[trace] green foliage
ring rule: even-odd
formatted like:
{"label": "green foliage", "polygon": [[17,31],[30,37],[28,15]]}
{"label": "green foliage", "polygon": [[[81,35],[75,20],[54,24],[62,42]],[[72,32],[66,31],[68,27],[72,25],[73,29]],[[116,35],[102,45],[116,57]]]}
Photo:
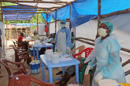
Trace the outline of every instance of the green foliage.
{"label": "green foliage", "polygon": [[[38,23],[44,23],[46,21],[43,18],[41,14],[35,14],[35,16],[33,16],[31,20],[14,20],[14,21],[7,21],[7,20],[2,21],[7,24],[11,24],[11,23],[37,23],[38,22]],[[11,5],[17,5],[18,4],[10,3],[10,2],[2,2],[2,6],[11,6]],[[0,15],[0,20],[1,20],[1,15]],[[0,11],[1,11],[1,8],[0,8]],[[38,16],[38,19],[37,19],[37,16]],[[41,10],[40,12],[42,12]],[[37,20],[38,20],[38,21]]]}
{"label": "green foliage", "polygon": [[[37,19],[38,21],[38,23],[44,23],[45,21],[42,16],[41,14],[35,14],[35,16],[33,16],[32,20],[31,18],[31,23],[37,23]],[[38,20],[37,18],[38,16]]]}
{"label": "green foliage", "polygon": [[8,2],[2,2],[2,6],[7,6],[18,5],[13,3]]}
{"label": "green foliage", "polygon": [[28,20],[21,20],[9,21],[6,20],[2,21],[6,24],[17,23],[30,23],[30,21]]}
{"label": "green foliage", "polygon": [[[4,23],[8,24],[15,23],[37,23],[37,14],[34,15],[36,16],[33,16],[31,20],[18,20],[10,21],[4,20]],[[38,23],[44,23],[45,21],[40,13],[39,15],[38,13]],[[1,19],[1,15],[0,17]]]}

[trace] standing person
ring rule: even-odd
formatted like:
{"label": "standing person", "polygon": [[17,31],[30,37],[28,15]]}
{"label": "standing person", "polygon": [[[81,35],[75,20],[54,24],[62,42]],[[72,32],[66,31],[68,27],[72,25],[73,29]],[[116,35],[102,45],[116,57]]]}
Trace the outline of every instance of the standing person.
{"label": "standing person", "polygon": [[99,30],[98,28],[98,33],[99,37],[96,39],[95,44],[95,55],[92,56],[94,56],[88,64],[87,68],[86,69],[86,74],[88,74],[89,70],[95,66],[96,64],[96,70],[94,74],[94,77],[92,82],[92,86],[98,86],[98,82],[103,79],[109,79],[116,80],[118,82],[123,83],[127,82],[125,80],[125,76],[124,71],[121,65],[120,58],[120,47],[121,49],[120,45],[117,40],[115,36],[115,35],[112,34],[113,30],[113,24],[109,22],[105,21],[104,21],[102,22],[101,22]]}
{"label": "standing person", "polygon": [[34,31],[34,36],[32,37],[34,41],[35,40],[40,40],[40,38],[37,31]]}
{"label": "standing person", "polygon": [[18,45],[20,48],[21,44],[21,41],[22,43],[24,35],[25,34],[21,33],[20,34],[17,41],[18,41]]}
{"label": "standing person", "polygon": [[61,52],[62,54],[69,53],[71,49],[71,32],[69,28],[65,27],[66,22],[67,21],[63,20],[60,22],[61,28],[56,34],[56,46],[55,47],[57,52]]}

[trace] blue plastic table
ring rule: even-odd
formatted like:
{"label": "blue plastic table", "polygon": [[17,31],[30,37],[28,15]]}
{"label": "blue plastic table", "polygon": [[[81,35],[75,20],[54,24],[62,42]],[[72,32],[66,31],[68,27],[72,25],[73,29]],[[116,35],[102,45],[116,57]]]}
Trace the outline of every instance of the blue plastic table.
{"label": "blue plastic table", "polygon": [[54,64],[51,62],[47,60],[46,59],[45,55],[41,55],[40,57],[42,62],[42,77],[43,81],[47,81],[45,79],[45,72],[44,67],[46,66],[49,70],[49,82],[52,83],[53,83],[53,68],[62,67],[63,75],[65,72],[65,68],[66,66],[70,66],[75,65],[76,81],[78,84],[79,82],[79,69],[78,65],[80,64],[80,61],[77,60],[72,57],[69,57],[73,59],[72,60],[64,61],[57,63],[59,64]]}
{"label": "blue plastic table", "polygon": [[53,48],[53,45],[51,44],[45,44],[41,45],[33,45],[33,58],[35,61],[35,49],[36,51],[37,60],[39,60],[39,48],[44,48],[48,49],[49,48]]}

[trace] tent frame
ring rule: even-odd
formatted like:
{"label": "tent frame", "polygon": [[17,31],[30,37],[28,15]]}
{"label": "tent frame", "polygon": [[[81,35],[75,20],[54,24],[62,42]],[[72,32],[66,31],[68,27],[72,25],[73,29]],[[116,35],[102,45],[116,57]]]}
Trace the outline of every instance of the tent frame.
{"label": "tent frame", "polygon": [[[51,12],[52,11],[58,10],[58,9],[63,7],[71,3],[77,1],[75,0],[70,2],[64,1],[57,1],[59,0],[55,1],[57,0],[52,1],[48,1],[36,0],[27,1],[25,0],[24,1],[18,0],[1,0],[1,2],[9,2],[16,3],[18,5],[30,6],[32,7],[29,7],[30,8],[35,8],[39,9],[37,8],[44,9],[49,9],[47,10]],[[36,4],[43,3],[48,3],[58,5],[62,5],[59,7],[54,7],[49,8],[37,7],[39,6],[35,7],[37,6],[25,5],[20,3],[38,3]],[[27,9],[28,7],[23,7],[22,9],[25,9],[23,8]],[[1,7],[4,8],[8,6],[3,7],[5,6]],[[10,7],[9,6],[9,8],[10,8]]]}

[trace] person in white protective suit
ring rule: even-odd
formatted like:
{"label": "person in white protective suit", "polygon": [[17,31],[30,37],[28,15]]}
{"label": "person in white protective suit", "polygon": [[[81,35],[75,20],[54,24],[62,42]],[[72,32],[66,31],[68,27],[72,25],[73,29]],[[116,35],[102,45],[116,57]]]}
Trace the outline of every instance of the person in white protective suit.
{"label": "person in white protective suit", "polygon": [[120,47],[121,49],[120,45],[117,40],[115,36],[115,35],[112,34],[113,28],[113,24],[109,22],[105,21],[102,21],[100,25],[100,29],[99,27],[98,32],[99,37],[96,39],[95,43],[95,47],[94,52],[95,52],[93,56],[88,64],[87,69],[86,67],[85,73],[88,74],[90,69],[94,67],[95,66],[96,66],[96,70],[94,74],[94,77],[92,82],[92,86],[98,86],[98,82],[103,79],[110,79],[118,81],[116,82],[124,83],[126,82],[125,77],[124,71],[121,64],[120,59]]}
{"label": "person in white protective suit", "polygon": [[65,27],[66,22],[64,21],[66,20],[63,20],[60,22],[61,28],[56,34],[56,44],[55,48],[57,52],[61,52],[63,54],[70,52],[71,48],[71,32],[69,28]]}

